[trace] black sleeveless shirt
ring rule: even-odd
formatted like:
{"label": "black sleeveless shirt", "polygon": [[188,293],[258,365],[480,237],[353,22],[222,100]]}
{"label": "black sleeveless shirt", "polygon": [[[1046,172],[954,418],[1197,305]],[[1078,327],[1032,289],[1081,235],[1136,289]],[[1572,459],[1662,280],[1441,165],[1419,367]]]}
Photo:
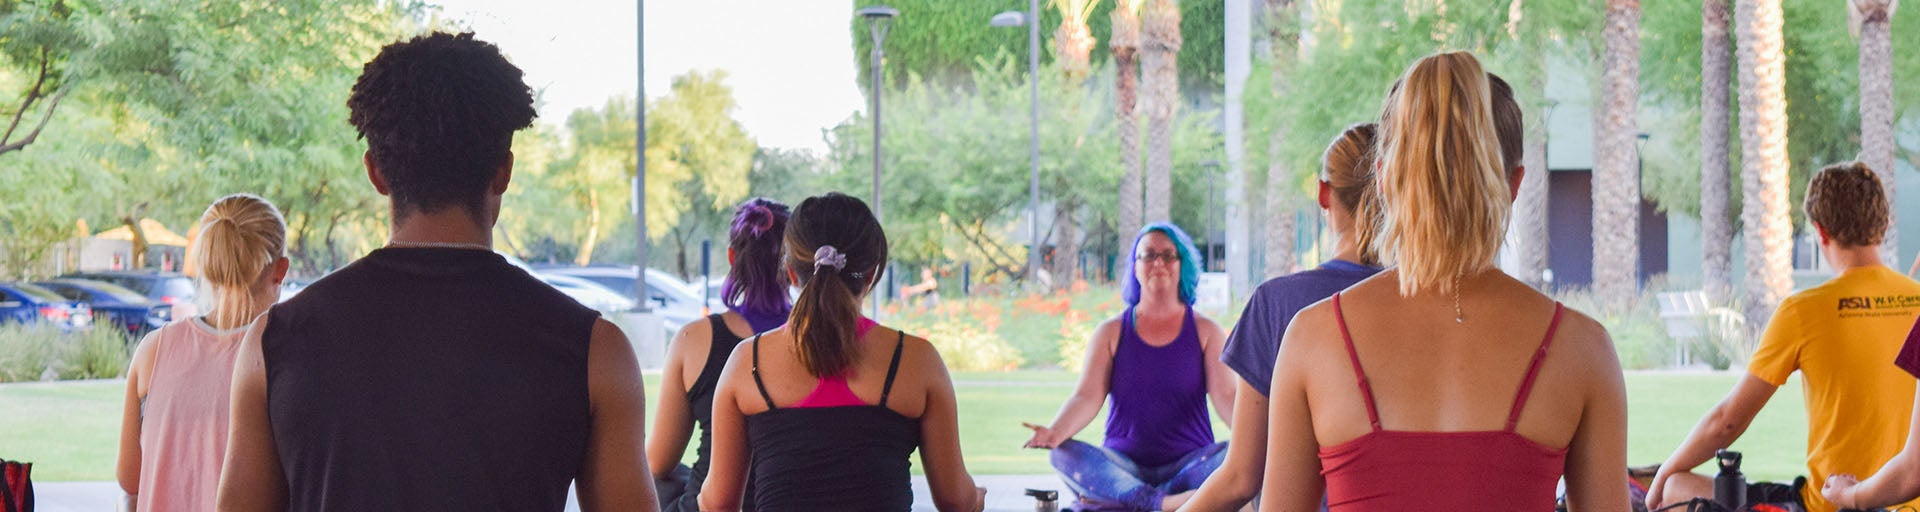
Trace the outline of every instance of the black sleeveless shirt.
{"label": "black sleeveless shirt", "polygon": [[[714,314],[707,317],[712,330],[709,354],[700,373],[686,392],[686,398],[700,436],[694,463],[684,491],[676,500],[663,504],[663,510],[672,511],[694,512],[698,510],[697,498],[704,481],[709,472],[711,461],[713,400],[719,377],[733,349],[743,340],[732,332],[726,323],[723,314]],[[755,489],[750,478],[744,493],[743,510],[752,512]]]}
{"label": "black sleeveless shirt", "polygon": [[565,507],[569,486],[578,474],[587,448],[590,420],[587,380],[588,348],[596,314],[488,251],[437,248],[383,248],[320,280],[289,301],[273,308],[261,342],[266,370],[269,421],[288,486],[290,511],[353,510],[445,510],[560,511]]}
{"label": "black sleeveless shirt", "polygon": [[899,365],[904,339],[903,333],[895,346],[879,405],[826,407],[776,408],[759,375],[757,338],[752,343],[754,381],[770,410],[746,417],[746,432],[750,449],[752,479],[757,487],[754,501],[759,512],[800,511],[855,511],[900,512],[911,510],[913,498],[910,482],[910,456],[920,443],[919,419],[906,417],[886,406]]}

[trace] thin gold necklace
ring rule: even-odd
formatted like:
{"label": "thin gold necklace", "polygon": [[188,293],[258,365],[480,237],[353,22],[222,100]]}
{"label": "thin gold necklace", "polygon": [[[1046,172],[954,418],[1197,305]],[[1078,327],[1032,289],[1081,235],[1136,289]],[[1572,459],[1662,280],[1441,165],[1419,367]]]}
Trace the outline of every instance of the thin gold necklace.
{"label": "thin gold necklace", "polygon": [[1453,295],[1456,314],[1456,324],[1464,324],[1464,315],[1461,298],[1461,276],[1455,275],[1453,286]]}

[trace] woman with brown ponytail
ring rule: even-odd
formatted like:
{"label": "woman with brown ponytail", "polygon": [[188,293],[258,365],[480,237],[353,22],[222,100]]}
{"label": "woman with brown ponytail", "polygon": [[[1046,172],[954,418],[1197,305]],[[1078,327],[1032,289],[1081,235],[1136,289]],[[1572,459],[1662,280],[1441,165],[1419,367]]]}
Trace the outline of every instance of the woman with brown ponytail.
{"label": "woman with brown ponytail", "polygon": [[909,456],[917,448],[938,510],[968,512],[981,510],[985,491],[975,487],[961,456],[954,391],[942,359],[929,342],[877,324],[859,315],[860,304],[887,264],[887,236],[864,202],[843,194],[831,193],[806,199],[793,210],[785,235],[788,277],[803,287],[787,323],[736,346],[723,371],[713,400],[713,465],[699,496],[700,510],[724,512],[740,511],[749,469],[755,486],[754,509],[761,512],[833,510],[906,512],[913,506]]}
{"label": "woman with brown ponytail", "polygon": [[128,375],[117,475],[133,511],[213,511],[227,444],[230,388],[239,340],[255,317],[275,303],[289,264],[285,254],[285,224],[280,212],[269,202],[253,195],[237,194],[215,201],[202,216],[199,232],[187,256],[189,267],[196,269],[203,316],[182,319],[149,334],[137,346]]}

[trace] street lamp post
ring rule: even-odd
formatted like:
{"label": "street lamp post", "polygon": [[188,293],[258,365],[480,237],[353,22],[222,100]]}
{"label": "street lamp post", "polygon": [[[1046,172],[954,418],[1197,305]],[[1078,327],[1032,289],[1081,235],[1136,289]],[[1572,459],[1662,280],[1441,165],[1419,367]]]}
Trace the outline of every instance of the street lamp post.
{"label": "street lamp post", "polygon": [[[1041,243],[1038,221],[1039,169],[1039,105],[1040,99],[1038,87],[1039,35],[1038,0],[1029,0],[1029,8],[1026,12],[1008,11],[997,14],[992,18],[990,24],[995,27],[1013,27],[1025,25],[1028,29],[1029,41],[1029,75],[1031,100],[1029,205],[1030,237],[1030,250],[1028,256],[1028,274],[1030,283],[1036,283],[1039,274]],[[1068,278],[1073,276],[1056,276],[1056,279]],[[1073,257],[1070,255],[1056,255],[1056,257]]]}
{"label": "street lamp post", "polygon": [[646,140],[646,99],[644,83],[644,1],[636,5],[636,25],[637,29],[636,46],[637,61],[636,142],[636,176],[631,180],[632,192],[631,203],[636,220],[636,280],[633,293],[637,311],[641,313],[651,312],[652,308],[646,289],[646,269],[648,265],[650,244],[646,226],[645,195],[646,163],[645,158]]}
{"label": "street lamp post", "polygon": [[873,191],[872,196],[873,210],[876,218],[880,218],[882,209],[881,184],[881,97],[883,86],[882,68],[884,55],[883,46],[890,24],[891,19],[898,15],[898,10],[884,5],[878,5],[860,9],[855,13],[866,21],[869,28],[872,45],[871,53],[870,108],[873,120],[872,183]]}
{"label": "street lamp post", "polygon": [[[899,10],[883,5],[877,5],[858,9],[855,13],[867,22],[872,44],[871,54],[870,109],[873,118],[872,161],[872,209],[877,222],[882,219],[882,205],[881,96],[883,88],[883,45],[892,19],[898,16]],[[880,294],[874,293],[868,317],[880,318]]]}

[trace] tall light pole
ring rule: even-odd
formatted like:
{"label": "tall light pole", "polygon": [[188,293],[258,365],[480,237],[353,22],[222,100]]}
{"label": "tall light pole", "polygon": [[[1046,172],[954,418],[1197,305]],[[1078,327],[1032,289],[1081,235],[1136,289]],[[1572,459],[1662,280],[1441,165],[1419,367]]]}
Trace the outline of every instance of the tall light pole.
{"label": "tall light pole", "polygon": [[[882,207],[881,96],[884,85],[883,76],[884,41],[890,26],[890,21],[899,14],[898,10],[884,5],[876,5],[857,10],[856,14],[866,21],[869,28],[872,46],[871,53],[870,110],[873,119],[872,160],[872,209],[877,222],[882,218]],[[870,292],[871,298],[869,317],[880,319],[880,294]],[[876,277],[875,283],[883,282]]]}
{"label": "tall light pole", "polygon": [[645,158],[646,138],[646,99],[644,83],[644,2],[637,2],[636,8],[637,46],[636,147],[637,159],[636,172],[632,182],[632,205],[637,225],[636,248],[636,279],[634,291],[637,312],[646,313],[652,311],[651,300],[647,295],[646,276],[650,247],[646,225],[645,192],[646,162]]}
{"label": "tall light pole", "polygon": [[898,15],[898,10],[884,5],[877,5],[856,10],[856,14],[865,20],[869,28],[872,45],[870,61],[871,68],[870,93],[870,109],[873,121],[872,180],[872,208],[876,217],[881,217],[882,208],[881,161],[881,137],[882,133],[881,116],[881,97],[883,86],[883,73],[882,68],[884,55],[883,46],[892,19]]}
{"label": "tall light pole", "polygon": [[[1025,25],[1028,29],[1029,41],[1029,75],[1031,100],[1029,216],[1030,226],[1030,250],[1028,256],[1028,269],[1029,283],[1036,283],[1039,274],[1041,243],[1038,222],[1039,168],[1039,105],[1040,99],[1038,87],[1039,44],[1039,33],[1038,0],[1029,0],[1029,8],[1026,12],[1008,11],[997,14],[992,18],[990,24],[995,27],[1013,27]],[[1071,257],[1071,255],[1055,255],[1059,257]]]}

